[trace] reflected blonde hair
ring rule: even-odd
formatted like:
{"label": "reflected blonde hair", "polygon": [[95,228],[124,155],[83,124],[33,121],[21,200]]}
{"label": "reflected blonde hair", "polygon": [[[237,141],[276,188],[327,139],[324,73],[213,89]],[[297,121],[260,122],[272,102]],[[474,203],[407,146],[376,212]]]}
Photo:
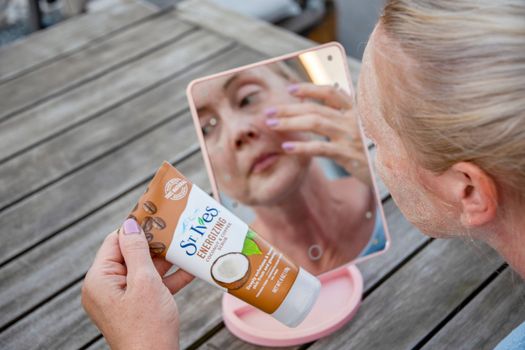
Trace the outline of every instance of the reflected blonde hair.
{"label": "reflected blonde hair", "polygon": [[396,93],[400,91],[400,101],[382,107],[388,123],[400,135],[407,150],[414,155],[422,166],[437,173],[443,172],[457,162],[468,161],[475,163],[496,179],[499,184],[525,199],[525,0],[389,0],[378,25],[388,38],[396,40],[400,44],[402,52],[415,64],[409,69],[408,84],[396,87]]}

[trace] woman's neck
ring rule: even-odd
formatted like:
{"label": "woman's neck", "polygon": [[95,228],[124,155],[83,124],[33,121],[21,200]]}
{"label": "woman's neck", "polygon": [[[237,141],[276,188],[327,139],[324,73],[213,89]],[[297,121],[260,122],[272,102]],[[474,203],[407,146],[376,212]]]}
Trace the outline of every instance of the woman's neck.
{"label": "woman's neck", "polygon": [[522,214],[525,210],[521,210],[500,220],[495,229],[489,234],[485,234],[483,240],[485,241],[497,251],[509,264],[509,265],[525,279],[525,218]]}
{"label": "woman's neck", "polygon": [[343,201],[339,200],[329,184],[329,180],[324,175],[321,170],[316,164],[312,164],[303,182],[297,190],[292,192],[281,201],[271,206],[255,206],[254,210],[259,222],[264,224],[266,231],[285,233],[292,239],[299,239],[306,244],[322,244],[334,239],[334,235],[340,223],[335,220],[327,220],[327,218],[333,218],[335,214],[345,209]]}

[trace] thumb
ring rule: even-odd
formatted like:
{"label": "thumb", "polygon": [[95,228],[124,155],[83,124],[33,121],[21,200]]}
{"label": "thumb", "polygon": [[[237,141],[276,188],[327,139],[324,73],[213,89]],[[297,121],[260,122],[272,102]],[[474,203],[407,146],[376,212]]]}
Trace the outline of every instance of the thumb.
{"label": "thumb", "polygon": [[141,228],[135,220],[130,218],[125,221],[122,227],[121,233],[119,236],[119,245],[128,271],[128,276],[131,278],[139,272],[156,271],[151,257],[147,240]]}

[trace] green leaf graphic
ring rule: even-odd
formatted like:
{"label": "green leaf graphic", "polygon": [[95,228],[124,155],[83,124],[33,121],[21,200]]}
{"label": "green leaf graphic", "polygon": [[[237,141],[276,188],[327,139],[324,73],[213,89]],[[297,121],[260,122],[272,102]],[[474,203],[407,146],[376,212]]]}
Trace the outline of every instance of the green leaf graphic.
{"label": "green leaf graphic", "polygon": [[198,217],[198,222],[200,225],[204,225],[205,224],[203,219],[200,217]]}
{"label": "green leaf graphic", "polygon": [[257,245],[252,239],[248,238],[246,238],[243,246],[242,253],[247,256],[259,254],[263,254],[262,253]]}
{"label": "green leaf graphic", "polygon": [[249,229],[247,233],[246,237],[253,240],[254,238],[255,240],[256,234],[256,233],[250,229]]}

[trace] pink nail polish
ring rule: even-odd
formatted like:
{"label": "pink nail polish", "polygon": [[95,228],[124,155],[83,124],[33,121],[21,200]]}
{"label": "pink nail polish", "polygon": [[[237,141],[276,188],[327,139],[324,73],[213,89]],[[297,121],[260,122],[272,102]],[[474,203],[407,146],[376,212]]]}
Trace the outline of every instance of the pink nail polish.
{"label": "pink nail polish", "polygon": [[294,143],[292,142],[285,142],[282,144],[282,148],[286,151],[290,151],[294,149],[295,147]]}
{"label": "pink nail polish", "polygon": [[287,91],[288,89],[288,92],[292,94],[296,93],[299,89],[299,86],[297,84],[293,84],[293,85],[288,86]]}
{"label": "pink nail polish", "polygon": [[141,232],[140,228],[138,224],[135,220],[130,218],[125,221],[123,225],[123,233],[127,235],[134,234],[140,234]]}
{"label": "pink nail polish", "polygon": [[269,117],[273,116],[277,113],[277,109],[274,107],[270,107],[266,109],[265,108],[264,114],[265,112],[265,115]]}
{"label": "pink nail polish", "polygon": [[278,125],[279,124],[279,120],[274,118],[270,118],[266,120],[266,125],[270,127],[273,127]]}

